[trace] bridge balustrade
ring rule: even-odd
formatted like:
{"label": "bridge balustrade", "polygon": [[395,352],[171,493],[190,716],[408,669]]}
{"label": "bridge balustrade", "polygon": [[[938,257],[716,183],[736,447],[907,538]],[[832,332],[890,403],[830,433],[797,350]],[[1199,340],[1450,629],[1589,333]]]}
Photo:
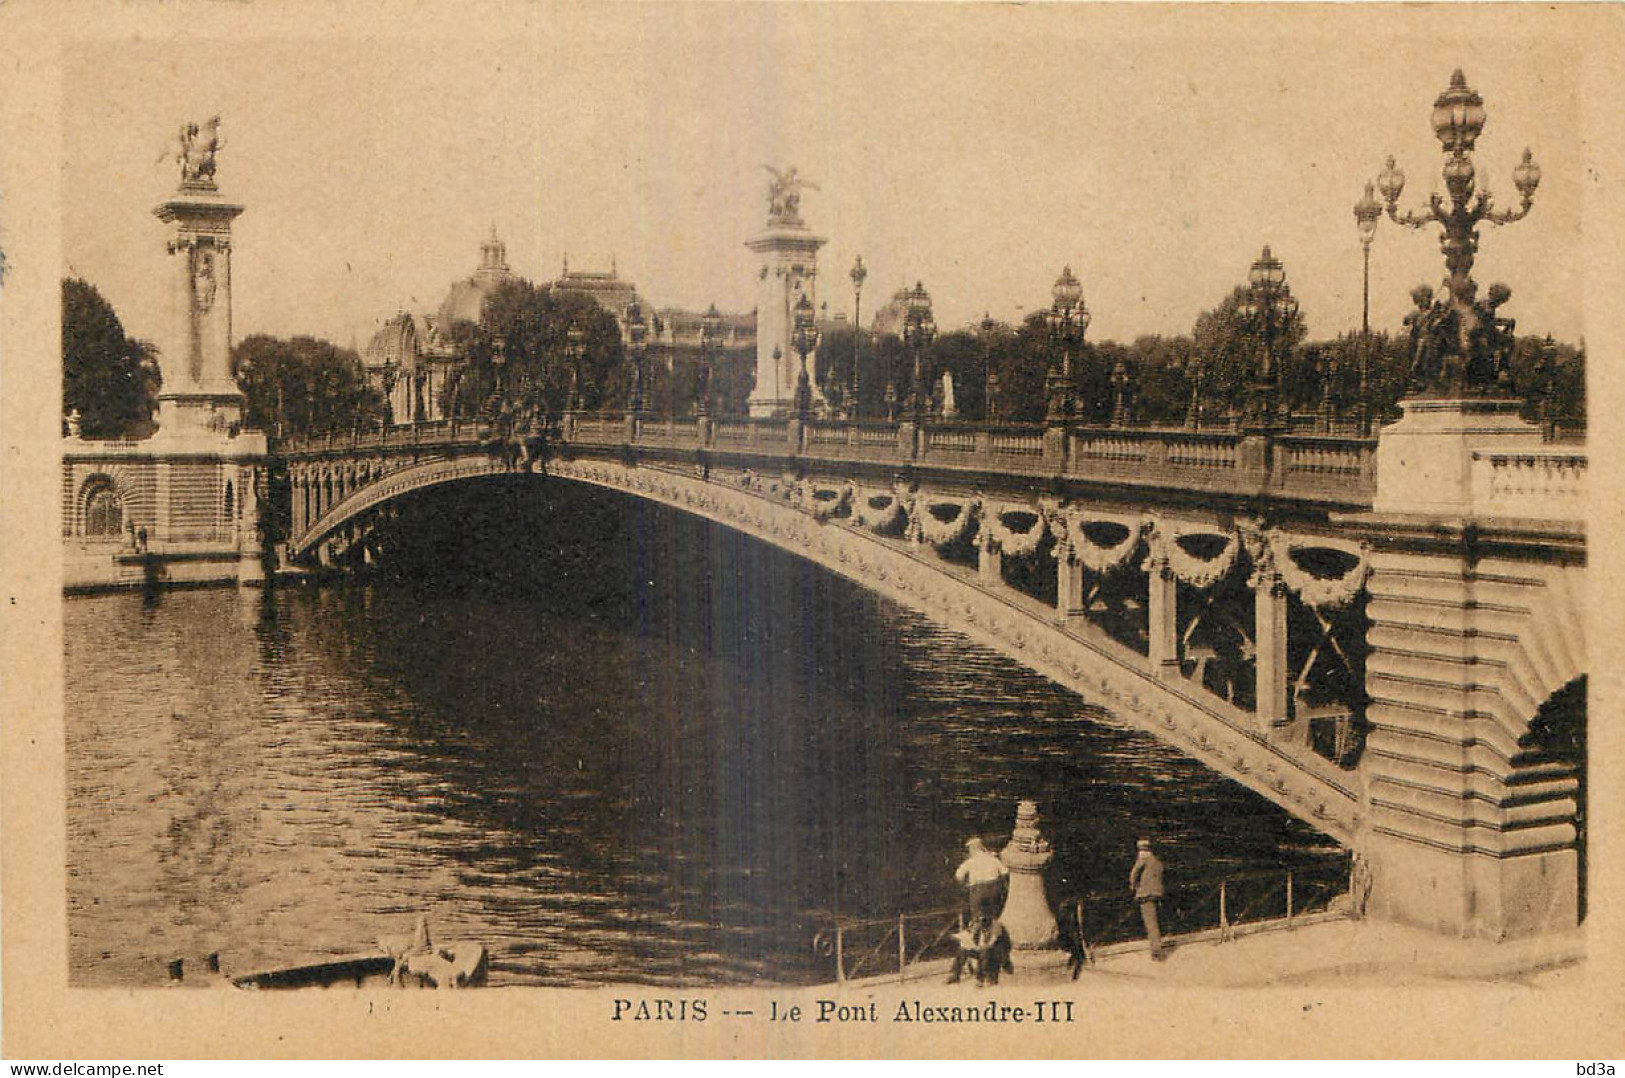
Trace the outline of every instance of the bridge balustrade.
{"label": "bridge balustrade", "polygon": [[1542,448],[1516,452],[1475,452],[1472,457],[1471,474],[1474,502],[1490,514],[1511,517],[1583,519],[1585,515],[1585,476],[1588,457],[1582,452],[1552,448]]}
{"label": "bridge balustrade", "polygon": [[[1261,494],[1368,505],[1375,487],[1373,439],[1343,434],[1287,434],[1264,440],[1226,429],[1153,428],[927,423],[770,418],[630,418],[622,413],[567,414],[557,432],[561,442],[586,446],[637,446],[675,451],[701,449],[823,460],[926,465],[1028,476],[1060,476],[1079,480],[1118,481],[1220,493]],[[376,448],[477,446],[501,437],[499,429],[484,421],[437,420],[288,440],[279,448],[284,456],[330,455]],[[1550,494],[1572,499],[1563,479],[1540,480],[1541,491],[1530,486],[1533,474],[1560,476],[1574,473],[1574,451],[1539,458],[1568,464],[1487,462],[1486,488],[1509,505]]]}

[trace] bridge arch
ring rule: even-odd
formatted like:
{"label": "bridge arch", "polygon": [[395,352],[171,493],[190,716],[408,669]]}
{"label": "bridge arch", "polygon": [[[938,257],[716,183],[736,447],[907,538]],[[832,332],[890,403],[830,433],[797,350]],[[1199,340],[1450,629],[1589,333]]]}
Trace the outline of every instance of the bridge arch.
{"label": "bridge arch", "polygon": [[[753,481],[744,471],[725,477],[594,459],[549,461],[548,477],[630,494],[722,525],[790,552],[960,632],[1094,702],[1257,793],[1345,845],[1354,841],[1362,822],[1357,778],[1312,754],[1275,743],[1258,731],[1255,716],[1178,678],[1159,677],[1145,655],[1089,625],[1058,617],[1056,608],[990,580],[985,568],[952,565],[935,555],[921,534],[888,534],[889,505],[868,521],[836,521],[813,510],[815,483],[804,487],[767,476]],[[483,478],[517,474],[500,461],[474,455],[419,462],[352,491],[295,538],[291,550],[302,555],[327,545],[341,554],[365,532],[367,518],[406,494]],[[1019,509],[1043,521],[1040,505],[1000,506],[1011,515]],[[1031,543],[1037,536],[1007,540]]]}

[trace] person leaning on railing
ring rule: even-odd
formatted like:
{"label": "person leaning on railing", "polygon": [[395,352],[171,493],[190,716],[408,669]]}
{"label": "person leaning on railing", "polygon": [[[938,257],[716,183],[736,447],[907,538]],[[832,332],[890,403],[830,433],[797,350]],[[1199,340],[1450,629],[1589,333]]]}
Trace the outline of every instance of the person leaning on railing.
{"label": "person leaning on railing", "polygon": [[967,903],[972,921],[996,918],[1002,908],[1004,885],[1010,871],[1003,861],[988,851],[981,838],[973,837],[966,841],[967,857],[956,870],[955,879],[967,888]]}

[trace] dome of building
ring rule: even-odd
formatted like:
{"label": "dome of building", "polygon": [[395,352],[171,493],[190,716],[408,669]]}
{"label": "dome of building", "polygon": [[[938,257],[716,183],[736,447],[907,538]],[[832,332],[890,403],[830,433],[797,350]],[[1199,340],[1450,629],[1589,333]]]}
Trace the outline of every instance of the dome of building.
{"label": "dome of building", "polygon": [[420,338],[415,320],[411,314],[402,312],[386,322],[373,336],[363,352],[363,364],[369,369],[391,367],[401,371],[411,371],[416,369],[422,353]]}
{"label": "dome of building", "polygon": [[438,309],[435,324],[443,334],[449,331],[454,322],[461,320],[480,322],[485,302],[500,284],[513,278],[505,259],[505,245],[499,240],[493,227],[490,237],[481,247],[482,254],[481,265],[471,277],[455,282]]}

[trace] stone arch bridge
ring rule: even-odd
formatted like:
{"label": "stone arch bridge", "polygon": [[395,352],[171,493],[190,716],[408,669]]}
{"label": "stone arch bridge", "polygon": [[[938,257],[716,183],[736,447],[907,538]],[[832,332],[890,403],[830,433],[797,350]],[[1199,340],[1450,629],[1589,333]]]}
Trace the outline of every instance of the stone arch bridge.
{"label": "stone arch bridge", "polygon": [[642,417],[569,415],[536,460],[482,424],[423,424],[282,445],[291,505],[287,559],[338,567],[384,557],[399,498],[410,493],[515,472],[598,486],[673,507],[781,547],[954,628],[1107,708],[1299,817],[1356,853],[1356,893],[1372,914],[1457,934],[1501,938],[1572,928],[1579,904],[1583,760],[1546,745],[1552,701],[1584,676],[1584,450],[1538,445],[1468,454],[1461,479],[1471,497],[1466,512],[1378,512],[1377,440],[1317,434],[1258,436],[1226,431],[728,419],[649,420]]}

